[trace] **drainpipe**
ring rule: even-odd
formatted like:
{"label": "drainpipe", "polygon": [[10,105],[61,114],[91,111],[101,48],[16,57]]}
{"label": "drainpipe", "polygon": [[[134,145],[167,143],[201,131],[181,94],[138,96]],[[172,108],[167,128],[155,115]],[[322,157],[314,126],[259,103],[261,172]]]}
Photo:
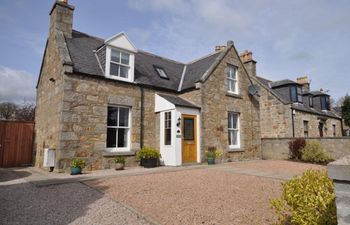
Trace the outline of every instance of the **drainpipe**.
{"label": "drainpipe", "polygon": [[291,109],[292,123],[292,129],[293,139],[295,137],[295,133],[294,118],[295,110],[293,109]]}
{"label": "drainpipe", "polygon": [[143,148],[144,146],[144,89],[141,85],[140,87],[141,95],[141,113],[140,118],[141,116],[140,121],[140,147]]}

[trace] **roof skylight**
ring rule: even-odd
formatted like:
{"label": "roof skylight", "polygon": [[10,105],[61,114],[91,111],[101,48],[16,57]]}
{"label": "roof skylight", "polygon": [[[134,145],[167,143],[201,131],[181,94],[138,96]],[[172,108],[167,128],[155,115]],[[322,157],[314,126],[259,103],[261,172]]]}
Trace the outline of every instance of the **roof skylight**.
{"label": "roof skylight", "polygon": [[157,66],[154,67],[158,74],[161,78],[168,79],[168,77],[164,69],[159,67],[155,67]]}

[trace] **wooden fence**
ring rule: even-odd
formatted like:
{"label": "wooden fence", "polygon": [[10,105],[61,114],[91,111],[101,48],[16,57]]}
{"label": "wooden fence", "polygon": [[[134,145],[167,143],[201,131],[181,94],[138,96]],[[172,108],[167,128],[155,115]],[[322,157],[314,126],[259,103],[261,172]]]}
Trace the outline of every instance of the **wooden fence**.
{"label": "wooden fence", "polygon": [[12,167],[23,166],[32,164],[33,152],[34,128],[34,122],[4,121],[0,121],[0,167]]}

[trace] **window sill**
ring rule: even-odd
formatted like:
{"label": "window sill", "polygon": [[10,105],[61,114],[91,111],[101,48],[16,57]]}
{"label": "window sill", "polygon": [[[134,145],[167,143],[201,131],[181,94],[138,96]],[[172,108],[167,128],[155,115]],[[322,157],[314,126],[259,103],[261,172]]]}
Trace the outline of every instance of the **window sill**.
{"label": "window sill", "polygon": [[102,155],[105,157],[107,157],[112,156],[110,157],[117,156],[135,156],[136,152],[135,154],[135,151],[125,151],[113,152],[103,151]]}
{"label": "window sill", "polygon": [[227,91],[226,96],[238,98],[243,99],[243,96],[242,95],[229,92],[228,93]]}
{"label": "window sill", "polygon": [[244,150],[244,149],[237,147],[239,148],[231,148],[227,151],[228,153],[239,152],[243,152]]}

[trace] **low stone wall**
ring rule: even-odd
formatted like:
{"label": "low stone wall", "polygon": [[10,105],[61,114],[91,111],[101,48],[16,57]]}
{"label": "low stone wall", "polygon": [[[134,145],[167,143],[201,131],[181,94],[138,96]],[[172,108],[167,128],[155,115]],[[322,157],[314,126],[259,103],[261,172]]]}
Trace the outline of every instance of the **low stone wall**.
{"label": "low stone wall", "polygon": [[[263,138],[261,142],[262,144],[262,159],[288,159],[289,155],[289,151],[288,144],[289,141],[293,140],[293,138]],[[321,145],[328,151],[333,159],[338,159],[345,156],[350,155],[350,137],[329,137],[325,138],[304,138],[307,140],[316,140],[320,141]]]}
{"label": "low stone wall", "polygon": [[350,224],[350,155],[328,164],[328,175],[334,182],[334,186],[336,197],[337,215],[338,225],[343,225]]}

